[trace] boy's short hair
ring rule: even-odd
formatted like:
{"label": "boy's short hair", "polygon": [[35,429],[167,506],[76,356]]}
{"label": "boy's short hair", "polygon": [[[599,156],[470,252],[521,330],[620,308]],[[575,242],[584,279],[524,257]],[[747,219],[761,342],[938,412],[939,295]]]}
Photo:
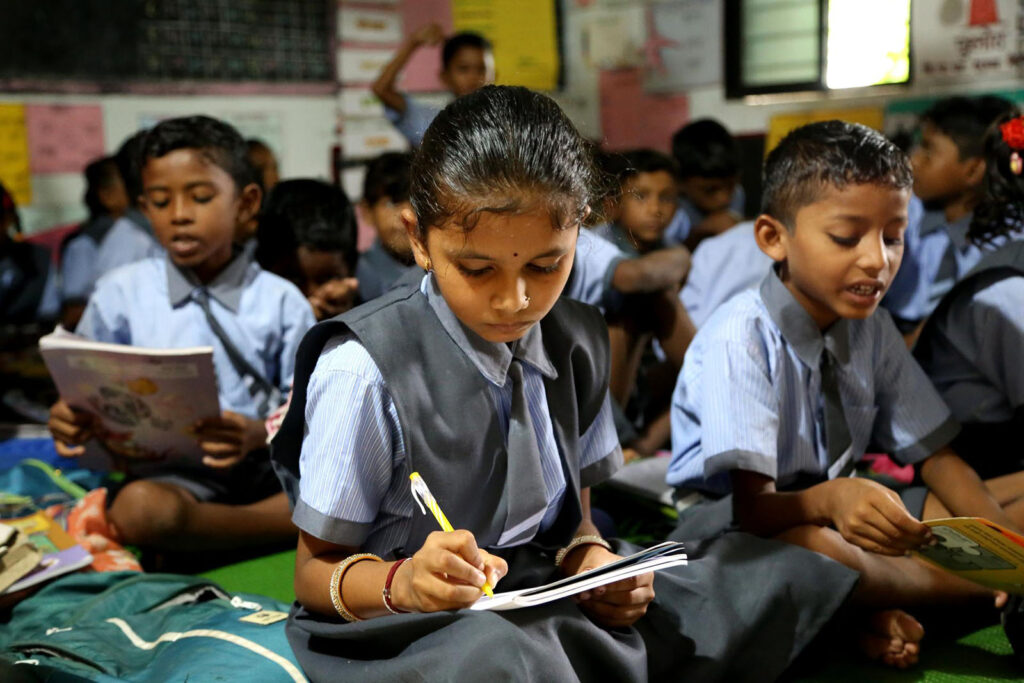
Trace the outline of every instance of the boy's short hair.
{"label": "boy's short hair", "polygon": [[738,144],[726,128],[713,119],[700,119],[680,128],[672,137],[672,154],[678,164],[680,180],[693,177],[718,178],[729,178],[737,176],[740,171],[740,156]]}
{"label": "boy's short hair", "polygon": [[405,152],[386,152],[375,158],[368,163],[363,185],[363,201],[372,206],[381,200],[386,198],[395,203],[409,201],[412,154]]}
{"label": "boy's short hair", "polygon": [[1006,99],[991,94],[974,97],[955,96],[939,100],[921,115],[921,121],[929,123],[954,141],[959,151],[960,159],[983,156],[985,134],[991,124],[1002,115],[1013,110],[1014,104]]}
{"label": "boy's short hair", "polygon": [[667,172],[674,178],[678,180],[680,176],[677,164],[673,158],[665,154],[652,149],[643,148],[628,151],[621,154],[622,165],[618,174],[620,184],[624,184],[629,180],[643,173]]}
{"label": "boy's short hair", "polygon": [[119,148],[114,157],[123,180],[130,204],[134,206],[142,192],[141,172],[142,152],[146,136],[149,131],[141,130],[135,133],[124,141]]}
{"label": "boy's short hair", "polygon": [[492,45],[490,41],[478,33],[466,31],[457,33],[445,40],[442,50],[442,68],[447,69],[450,63],[459,50],[467,47],[479,49],[485,52],[492,52]]}
{"label": "boy's short hair", "polygon": [[790,132],[766,158],[763,177],[762,213],[771,215],[792,229],[794,219],[799,209],[816,201],[827,187],[842,189],[851,184],[871,184],[907,190],[912,186],[912,172],[908,156],[880,133],[864,125],[831,120],[805,125]]}
{"label": "boy's short hair", "polygon": [[342,189],[322,181],[310,179],[296,179],[279,182],[269,193],[259,219],[256,257],[260,264],[269,269],[283,258],[296,252],[301,245],[316,251],[340,252],[352,273],[357,260],[357,224],[352,204]]}
{"label": "boy's short hair", "polygon": [[254,171],[247,157],[247,145],[236,129],[226,122],[207,116],[198,115],[170,119],[160,122],[145,135],[142,145],[140,168],[144,167],[148,159],[162,157],[177,149],[193,149],[199,151],[202,156],[228,173],[234,181],[238,190],[256,182]]}
{"label": "boy's short hair", "polygon": [[91,161],[84,170],[86,189],[83,199],[90,213],[90,218],[96,218],[106,213],[106,208],[100,200],[99,195],[101,191],[110,187],[122,177],[115,157],[107,156]]}

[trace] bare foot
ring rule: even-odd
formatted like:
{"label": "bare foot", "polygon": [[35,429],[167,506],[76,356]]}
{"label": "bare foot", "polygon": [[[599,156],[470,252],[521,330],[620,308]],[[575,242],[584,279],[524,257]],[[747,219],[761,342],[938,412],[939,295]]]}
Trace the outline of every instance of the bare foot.
{"label": "bare foot", "polygon": [[917,663],[920,650],[920,642],[924,635],[924,630],[921,624],[909,614],[901,610],[888,610],[872,614],[866,622],[866,630],[859,636],[859,644],[862,651],[872,660],[878,660],[889,666],[904,669]]}

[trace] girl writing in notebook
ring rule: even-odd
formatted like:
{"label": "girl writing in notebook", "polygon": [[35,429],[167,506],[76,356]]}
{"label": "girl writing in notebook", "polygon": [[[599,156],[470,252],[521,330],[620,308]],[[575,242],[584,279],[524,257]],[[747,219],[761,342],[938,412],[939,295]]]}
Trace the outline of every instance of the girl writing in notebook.
{"label": "girl writing in notebook", "polygon": [[[553,100],[522,88],[490,86],[452,102],[432,123],[412,164],[411,210],[402,213],[418,262],[427,273],[418,285],[400,288],[312,329],[299,349],[292,404],[272,444],[275,466],[293,503],[293,519],[300,529],[295,580],[297,602],[286,629],[292,646],[311,680],[416,677],[426,680],[526,679],[538,671],[551,680],[646,680],[690,675],[699,680],[772,678],[785,667],[845,599],[845,592],[823,591],[820,585],[853,587],[855,574],[816,554],[739,534],[691,549],[691,566],[627,579],[543,606],[508,612],[468,611],[488,582],[497,592],[534,586],[606,564],[636,549],[604,540],[589,518],[589,487],[606,480],[623,463],[608,401],[608,336],[597,309],[560,297],[573,262],[580,223],[587,213],[592,170],[586,144]],[[419,471],[456,530],[441,534],[432,515],[422,515],[411,494],[409,474]],[[776,564],[787,553],[795,573],[757,570],[762,562]],[[754,629],[761,647],[748,647]]]}

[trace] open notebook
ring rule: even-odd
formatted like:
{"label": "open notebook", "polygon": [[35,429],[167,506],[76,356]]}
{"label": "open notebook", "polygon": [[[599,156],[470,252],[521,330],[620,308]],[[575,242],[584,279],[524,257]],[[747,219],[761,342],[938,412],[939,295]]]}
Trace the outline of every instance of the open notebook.
{"label": "open notebook", "polygon": [[574,595],[597,587],[644,573],[687,564],[687,558],[683,544],[675,542],[664,542],[604,566],[541,586],[527,589],[498,593],[492,598],[484,596],[469,609],[498,611],[516,609],[538,605]]}

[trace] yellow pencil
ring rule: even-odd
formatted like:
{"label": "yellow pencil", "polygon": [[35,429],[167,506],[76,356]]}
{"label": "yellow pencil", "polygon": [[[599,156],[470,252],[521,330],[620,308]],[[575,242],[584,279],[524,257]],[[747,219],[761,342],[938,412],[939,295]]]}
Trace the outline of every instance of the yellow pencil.
{"label": "yellow pencil", "polygon": [[[418,472],[414,472],[410,475],[412,495],[420,506],[425,515],[427,510],[423,509],[424,505],[429,509],[441,527],[443,531],[448,532],[454,531],[454,529],[440,508],[436,500],[430,491],[425,482]],[[493,591],[489,583],[485,581],[482,590],[488,597],[494,597]]]}

